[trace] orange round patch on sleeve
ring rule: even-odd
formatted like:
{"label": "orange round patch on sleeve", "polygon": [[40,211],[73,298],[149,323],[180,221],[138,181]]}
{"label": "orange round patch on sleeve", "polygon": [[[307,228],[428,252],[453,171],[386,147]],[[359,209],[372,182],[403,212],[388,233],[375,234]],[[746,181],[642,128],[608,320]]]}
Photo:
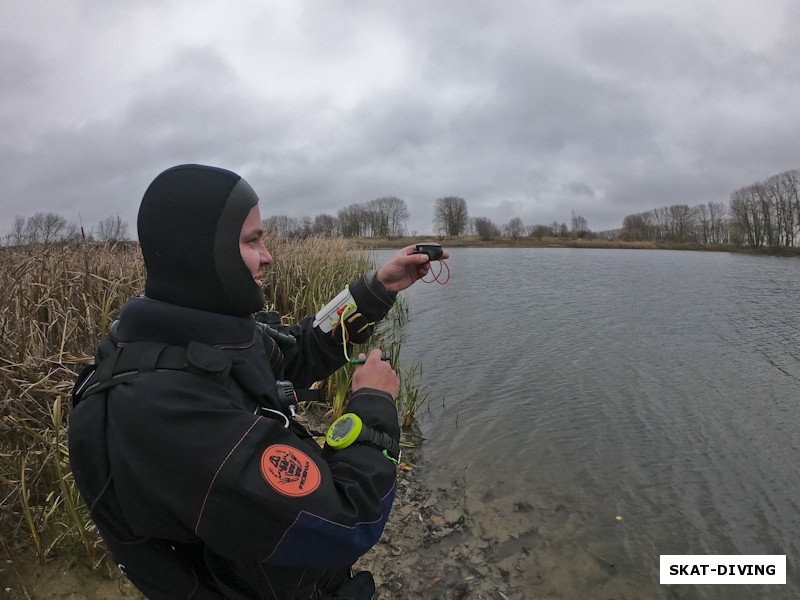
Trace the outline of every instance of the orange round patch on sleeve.
{"label": "orange round patch on sleeve", "polygon": [[309,456],[295,448],[285,445],[274,445],[269,447],[263,452],[260,463],[262,476],[271,487],[280,494],[290,497],[302,497],[310,494],[318,488],[321,482],[321,474],[318,467]]}

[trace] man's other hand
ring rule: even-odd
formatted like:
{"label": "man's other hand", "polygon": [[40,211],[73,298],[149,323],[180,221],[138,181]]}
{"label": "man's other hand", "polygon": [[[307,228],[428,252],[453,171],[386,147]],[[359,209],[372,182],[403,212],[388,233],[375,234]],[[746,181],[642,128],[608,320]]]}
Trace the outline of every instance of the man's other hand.
{"label": "man's other hand", "polygon": [[[376,389],[385,391],[391,394],[393,398],[396,398],[399,391],[399,379],[396,374],[388,363],[381,360],[382,355],[382,351],[376,348],[370,351],[364,364],[356,367],[352,379],[352,391],[354,392],[363,387]],[[360,354],[359,358],[365,358],[365,354]]]}

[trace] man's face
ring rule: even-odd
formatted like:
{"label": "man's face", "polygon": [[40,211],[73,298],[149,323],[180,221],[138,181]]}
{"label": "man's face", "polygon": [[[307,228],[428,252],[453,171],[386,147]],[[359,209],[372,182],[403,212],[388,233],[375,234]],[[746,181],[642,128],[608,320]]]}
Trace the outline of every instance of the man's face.
{"label": "man's face", "polygon": [[263,241],[263,231],[261,223],[260,214],[257,204],[250,211],[242,227],[239,243],[240,249],[240,253],[245,264],[252,275],[254,280],[259,287],[263,286],[262,275],[262,269],[272,264],[272,257],[266,248]]}

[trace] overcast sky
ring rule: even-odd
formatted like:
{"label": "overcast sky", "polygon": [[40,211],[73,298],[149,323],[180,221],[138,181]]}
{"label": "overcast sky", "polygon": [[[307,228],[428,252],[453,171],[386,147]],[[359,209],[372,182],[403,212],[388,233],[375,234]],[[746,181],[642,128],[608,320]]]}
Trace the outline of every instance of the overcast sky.
{"label": "overcast sky", "polygon": [[164,168],[191,161],[228,168],[245,177],[259,194],[262,215],[314,216],[382,196],[398,196],[409,204],[409,230],[430,233],[434,199],[451,194],[465,198],[471,216],[487,216],[500,225],[517,216],[527,225],[569,220],[572,210],[585,217],[593,231],[619,227],[625,215],[673,204],[727,203],[733,190],[800,165],[800,3],[796,0],[610,0],[360,1],[252,0],[232,2],[145,0],[130,2],[63,0],[4,0],[0,5],[0,200],[0,234],[10,231],[14,216],[52,211],[89,228],[105,217],[120,214],[134,234],[137,208],[146,186]]}

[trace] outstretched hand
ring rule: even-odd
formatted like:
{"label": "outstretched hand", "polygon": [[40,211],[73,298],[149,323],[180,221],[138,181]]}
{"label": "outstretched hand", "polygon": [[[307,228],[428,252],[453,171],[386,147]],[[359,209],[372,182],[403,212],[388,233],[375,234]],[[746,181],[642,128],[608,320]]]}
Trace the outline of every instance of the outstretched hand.
{"label": "outstretched hand", "polygon": [[[429,258],[426,254],[412,254],[416,245],[411,245],[401,249],[382,267],[377,271],[377,278],[389,292],[398,292],[406,289],[425,276],[431,270]],[[441,258],[445,259],[449,258],[449,253],[445,251]]]}

